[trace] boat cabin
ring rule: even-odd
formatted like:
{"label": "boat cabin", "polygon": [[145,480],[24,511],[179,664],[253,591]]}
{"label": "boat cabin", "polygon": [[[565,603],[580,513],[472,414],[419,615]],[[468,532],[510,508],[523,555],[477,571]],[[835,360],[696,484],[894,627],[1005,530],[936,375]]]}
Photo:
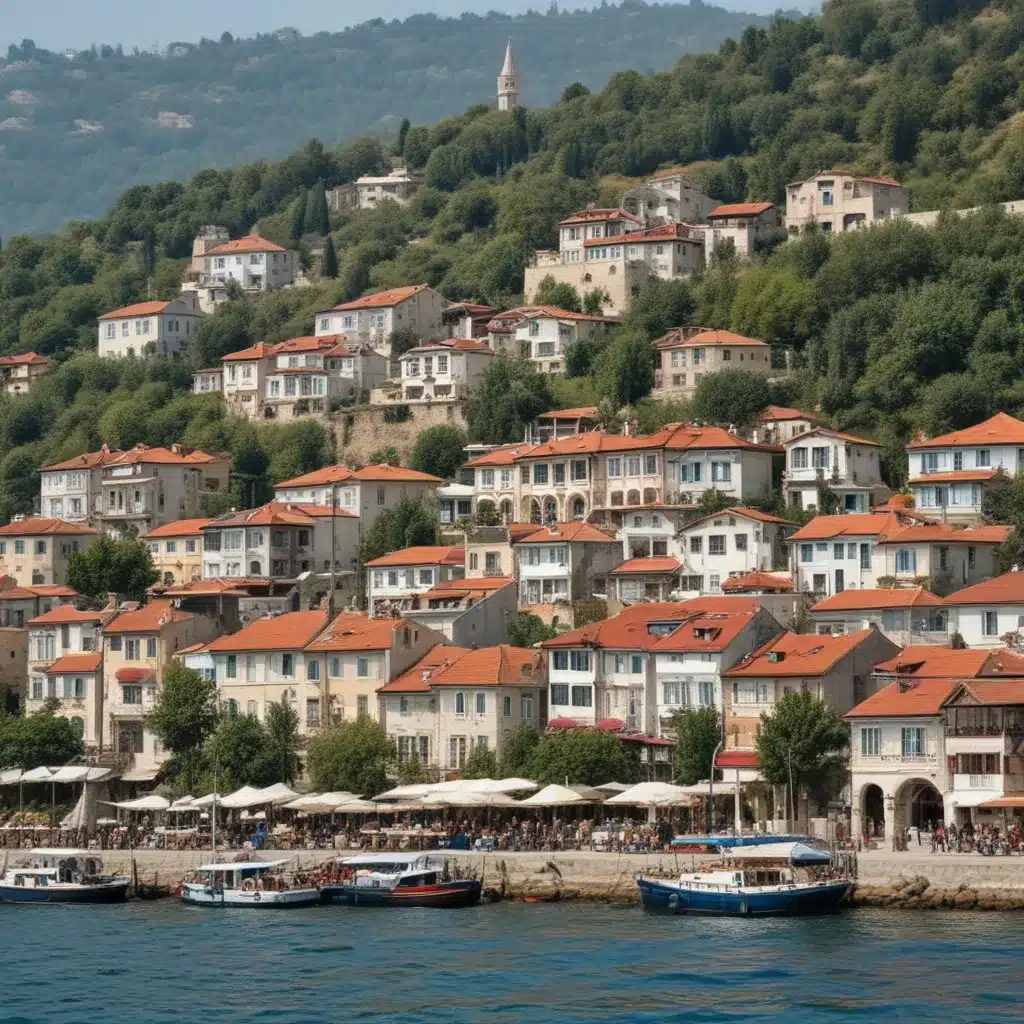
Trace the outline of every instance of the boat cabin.
{"label": "boat cabin", "polygon": [[[30,860],[26,867],[14,869],[14,873],[26,872],[50,879],[49,883],[74,884],[103,876],[102,858],[98,852],[82,849],[60,848],[34,848],[29,851]],[[15,885],[27,883],[15,881]]]}
{"label": "boat cabin", "polygon": [[279,888],[277,876],[267,877],[271,873],[288,864],[289,860],[231,862],[203,865],[198,868],[197,872],[209,886],[215,889],[232,890],[259,890]]}
{"label": "boat cabin", "polygon": [[350,872],[351,884],[364,887],[379,888],[411,887],[437,884],[441,879],[441,868],[435,859],[424,853],[374,853],[342,860],[342,866],[347,876]]}

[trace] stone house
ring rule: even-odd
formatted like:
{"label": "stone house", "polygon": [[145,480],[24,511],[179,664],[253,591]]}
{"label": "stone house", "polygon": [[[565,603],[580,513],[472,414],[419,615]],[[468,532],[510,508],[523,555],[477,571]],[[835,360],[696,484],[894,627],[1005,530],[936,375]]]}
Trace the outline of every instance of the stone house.
{"label": "stone house", "polygon": [[786,205],[786,228],[790,236],[797,235],[813,222],[824,233],[837,233],[867,226],[875,222],[905,215],[910,211],[910,189],[889,176],[862,176],[843,171],[827,170],[800,181],[787,184]]}

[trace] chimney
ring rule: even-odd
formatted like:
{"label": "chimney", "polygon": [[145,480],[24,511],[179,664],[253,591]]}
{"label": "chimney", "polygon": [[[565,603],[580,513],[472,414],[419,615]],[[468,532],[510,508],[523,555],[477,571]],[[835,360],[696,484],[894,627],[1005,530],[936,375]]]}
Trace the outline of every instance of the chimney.
{"label": "chimney", "polygon": [[176,455],[182,455],[182,447],[180,443],[175,443],[171,445],[171,452]]}
{"label": "chimney", "polygon": [[117,611],[117,594],[114,592],[107,592],[107,602],[102,611]]}

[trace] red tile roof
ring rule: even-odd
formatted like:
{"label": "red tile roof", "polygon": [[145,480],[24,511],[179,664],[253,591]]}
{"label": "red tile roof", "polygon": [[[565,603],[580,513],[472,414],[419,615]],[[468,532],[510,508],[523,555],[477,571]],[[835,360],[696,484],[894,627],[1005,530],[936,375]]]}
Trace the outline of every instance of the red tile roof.
{"label": "red tile roof", "polygon": [[219,637],[210,644],[208,650],[212,653],[229,653],[253,651],[302,650],[323,630],[327,623],[327,612],[318,610],[291,612],[258,620],[233,634]]}
{"label": "red tile roof", "polygon": [[[827,635],[784,633],[746,657],[724,675],[730,677],[748,677],[755,676],[768,678],[824,675],[876,631],[868,629],[838,637]],[[769,653],[781,653],[782,660],[772,661],[769,657]]]}
{"label": "red tile roof", "polygon": [[114,619],[104,626],[104,634],[120,634],[158,632],[165,623],[176,623],[192,619],[192,614],[175,608],[172,600],[162,599],[153,599],[142,607],[131,611],[119,612]]}
{"label": "red tile roof", "polygon": [[463,565],[465,561],[465,551],[463,547],[436,545],[432,546],[415,546],[395,551],[365,562],[365,567],[436,565]]}
{"label": "red tile roof", "polygon": [[961,681],[947,699],[946,703],[950,703],[959,693],[964,692],[970,695],[979,705],[1015,705],[1024,704],[1024,679],[1017,678],[1004,680],[978,679]]}
{"label": "red tile roof", "polygon": [[670,634],[654,642],[649,649],[656,653],[681,652],[720,652],[725,650],[749,624],[755,612],[708,612],[691,618]]}
{"label": "red tile roof", "polygon": [[601,238],[586,239],[583,241],[584,247],[590,247],[613,244],[652,244],[668,240],[683,240],[702,247],[705,243],[702,236],[694,233],[698,228],[681,222],[674,222],[649,228]]}
{"label": "red tile roof", "polygon": [[811,612],[866,611],[878,609],[894,609],[941,606],[943,602],[941,598],[921,587],[902,589],[858,589],[846,590],[820,601],[811,608]]}
{"label": "red tile roof", "polygon": [[945,598],[943,603],[947,605],[1024,605],[1024,571],[1011,571],[989,580],[956,591]]}
{"label": "red tile roof", "polygon": [[875,673],[914,678],[936,678],[959,679],[979,677],[1024,676],[1024,657],[1002,649],[994,651],[989,649],[962,649],[954,650],[947,646],[936,646],[927,645],[906,648],[893,658],[874,666]]}
{"label": "red tile roof", "polygon": [[995,469],[976,469],[974,470],[966,470],[934,473],[913,477],[908,480],[908,485],[922,485],[940,483],[971,482],[985,482],[991,480],[995,475]]}
{"label": "red tile roof", "polygon": [[98,622],[111,613],[91,610],[80,610],[69,604],[59,605],[28,621],[28,626],[38,626],[64,624],[92,622]]}
{"label": "red tile roof", "polygon": [[145,534],[141,535],[141,539],[147,540],[167,537],[171,538],[193,536],[201,536],[202,528],[214,520],[206,518],[197,518],[193,519],[183,519],[157,527]]}
{"label": "red tile roof", "polygon": [[469,598],[482,599],[492,592],[515,584],[515,580],[509,577],[474,577],[441,581],[429,590],[422,592],[418,595],[421,601],[432,599]]}
{"label": "red tile roof", "polygon": [[759,419],[763,421],[779,421],[798,420],[803,419],[812,422],[818,422],[818,417],[814,414],[805,412],[795,408],[784,407],[769,405],[760,414]]}
{"label": "red tile roof", "polygon": [[101,449],[95,452],[84,453],[58,463],[41,467],[41,471],[64,470],[92,468],[104,465],[116,456],[124,453],[120,450],[110,450],[104,445]]}
{"label": "red tile roof", "polygon": [[578,418],[591,419],[597,415],[597,407],[591,406],[586,407],[580,407],[558,410],[554,410],[539,414],[537,420],[543,420],[572,419]]}
{"label": "red tile roof", "polygon": [[326,467],[274,484],[275,489],[320,486],[350,481],[443,483],[440,477],[414,470],[382,463],[365,466],[355,470],[345,465],[337,465]]}
{"label": "red tile roof", "polygon": [[429,287],[426,283],[417,285],[395,288],[364,296],[356,300],[338,305],[325,312],[331,312],[390,307],[398,304],[414,296]]}
{"label": "red tile roof", "polygon": [[621,564],[612,571],[611,575],[648,575],[677,573],[681,567],[681,563],[677,559],[669,557],[641,557],[631,559]]}
{"label": "red tile roof", "polygon": [[508,331],[530,320],[547,318],[570,321],[619,324],[619,318],[613,316],[593,315],[566,310],[559,307],[536,305],[531,305],[507,310],[495,315],[487,325],[488,330],[501,331]]}
{"label": "red tile roof", "polygon": [[288,252],[283,247],[267,240],[256,234],[250,235],[223,243],[208,250],[202,255],[207,256],[230,255],[249,252]]}
{"label": "red tile roof", "polygon": [[527,455],[537,446],[526,443],[519,443],[515,444],[499,446],[484,455],[472,459],[465,463],[467,467],[508,466],[513,465],[517,458]]}
{"label": "red tile roof", "polygon": [[222,357],[222,362],[233,361],[252,361],[272,356],[276,349],[276,345],[260,342],[255,345],[247,348],[230,353]]}
{"label": "red tile roof", "polygon": [[726,592],[735,593],[762,591],[782,593],[793,592],[793,581],[791,577],[762,571],[753,571],[729,578],[722,582],[721,589]]}
{"label": "red tile roof", "polygon": [[770,202],[752,202],[750,203],[741,203],[725,204],[718,207],[709,214],[709,218],[737,216],[755,216],[773,208],[774,204]]}
{"label": "red tile roof", "polygon": [[726,508],[687,523],[680,530],[685,531],[693,527],[711,520],[725,516],[732,515],[763,523],[791,526],[796,527],[795,523],[767,513],[752,507],[740,506]]}
{"label": "red tile roof", "polygon": [[116,679],[123,682],[138,682],[148,678],[155,677],[157,670],[153,668],[124,666],[116,670],[115,675]]}
{"label": "red tile roof", "polygon": [[35,585],[33,586],[9,586],[4,589],[0,590],[0,600],[23,600],[41,597],[65,597],[76,598],[82,596],[71,588],[55,585]]}
{"label": "red tile roof", "polygon": [[12,522],[0,528],[0,536],[32,536],[55,535],[85,535],[92,536],[97,535],[98,531],[90,527],[65,521],[60,519],[33,516]]}
{"label": "red tile roof", "polygon": [[907,450],[973,445],[993,445],[1004,444],[1013,445],[1024,444],[1024,422],[1004,412],[999,412],[979,424],[928,439],[915,440],[907,445]]}
{"label": "red tile roof", "polygon": [[83,673],[98,672],[102,664],[102,652],[89,652],[77,654],[66,655],[58,659],[47,669],[47,675],[55,675],[67,673]]}
{"label": "red tile roof", "polygon": [[210,530],[241,526],[311,526],[317,518],[359,518],[356,514],[339,507],[325,506],[283,501],[272,501],[256,509],[246,510],[226,514],[210,521],[202,530]]}
{"label": "red tile roof", "polygon": [[417,624],[405,619],[368,619],[365,614],[340,613],[316,640],[307,646],[307,651],[324,652],[386,650],[391,648],[395,631],[399,629],[417,629]]}
{"label": "red tile roof", "polygon": [[817,427],[804,433],[796,435],[786,442],[787,447],[814,436],[819,436],[827,438],[833,438],[855,444],[876,447],[881,447],[880,443],[859,436],[822,427]]}
{"label": "red tile roof", "polygon": [[432,671],[430,681],[431,686],[493,686],[505,684],[543,685],[542,658],[533,650],[503,644],[497,646],[470,650],[462,657],[448,665]]}
{"label": "red tile roof", "polygon": [[186,465],[208,464],[217,461],[230,461],[230,453],[211,453],[201,449],[191,449],[176,445],[170,448],[162,447],[150,447],[143,444],[139,444],[126,451],[112,453],[104,462],[104,466],[114,466],[139,464]]}
{"label": "red tile roof", "polygon": [[537,528],[536,531],[518,539],[514,543],[518,544],[537,543],[548,543],[556,541],[570,542],[617,543],[615,535],[586,523],[580,522],[557,523]]}
{"label": "red tile roof", "polygon": [[9,365],[29,365],[48,364],[50,360],[46,357],[39,355],[34,352],[28,352],[26,353],[0,356],[0,366]]}
{"label": "red tile roof", "polygon": [[161,313],[170,305],[172,300],[154,300],[133,304],[98,316],[98,320],[154,315]]}
{"label": "red tile roof", "polygon": [[747,337],[726,330],[704,330],[687,338],[665,341],[673,332],[654,343],[658,348],[666,349],[686,347],[733,346],[748,346],[769,348],[770,346],[760,340]]}
{"label": "red tile roof", "polygon": [[880,544],[931,543],[949,544],[954,543],[971,545],[986,544],[1003,544],[1012,530],[1009,526],[997,525],[959,528],[950,524],[938,523],[923,523],[905,526],[886,535],[878,540]]}
{"label": "red tile roof", "polygon": [[626,219],[638,224],[643,223],[638,217],[621,208],[594,208],[580,211],[561,221],[560,226],[573,224]]}
{"label": "red tile roof", "polygon": [[838,537],[883,537],[889,532],[895,532],[904,526],[896,513],[864,513],[826,516],[817,516],[791,535],[789,540],[795,542],[807,540],[825,540]]}
{"label": "red tile roof", "polygon": [[435,670],[442,670],[448,665],[455,662],[470,653],[469,649],[442,644],[438,644],[408,670],[377,689],[378,693],[430,692],[430,678]]}
{"label": "red tile roof", "polygon": [[494,350],[485,342],[473,339],[459,338],[461,339],[439,340],[429,341],[410,349],[399,358],[403,359],[412,354],[436,351],[454,351],[477,352],[489,355],[494,355]]}
{"label": "red tile roof", "polygon": [[940,677],[905,682],[895,681],[872,695],[845,714],[846,718],[935,716],[939,714],[943,704],[957,685],[955,679]]}

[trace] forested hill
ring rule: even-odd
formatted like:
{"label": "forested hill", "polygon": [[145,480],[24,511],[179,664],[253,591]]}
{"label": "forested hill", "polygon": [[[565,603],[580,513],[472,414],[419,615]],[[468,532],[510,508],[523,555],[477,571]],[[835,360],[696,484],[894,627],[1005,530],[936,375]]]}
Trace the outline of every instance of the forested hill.
{"label": "forested hill", "polygon": [[[524,266],[532,249],[556,244],[558,220],[589,202],[614,203],[627,183],[662,166],[681,163],[705,190],[723,199],[784,199],[785,183],[832,166],[893,175],[910,183],[918,210],[1024,198],[1022,111],[1024,0],[981,9],[967,0],[833,0],[818,19],[777,20],[767,29],[749,28],[714,54],[686,57],[669,73],[619,72],[598,92],[571,85],[557,105],[502,113],[481,105],[430,127],[405,125],[388,140],[360,139],[332,149],[313,141],[285,160],[202,172],[187,182],[128,188],[105,218],[70,224],[60,235],[7,238],[0,254],[0,353],[33,350],[54,357],[56,366],[27,397],[0,396],[0,517],[31,509],[38,466],[100,446],[185,443],[232,451],[236,470],[261,484],[317,466],[336,453],[319,423],[260,427],[226,419],[217,396],[188,394],[188,367],[176,360],[106,361],[96,358],[96,315],[140,299],[174,297],[196,231],[202,224],[224,224],[235,237],[254,227],[267,238],[297,247],[314,278],[326,231],[337,254],[337,278],[223,305],[193,336],[188,363],[204,367],[258,340],[275,341],[312,333],[314,312],[368,290],[426,281],[449,297],[509,306],[521,303]],[[642,406],[642,426],[691,415],[726,423],[745,423],[766,401],[820,408],[831,424],[882,440],[890,483],[900,484],[906,463],[902,447],[917,428],[936,433],[974,423],[997,409],[1024,414],[1024,220],[988,209],[926,230],[898,221],[832,238],[813,232],[741,266],[724,259],[699,278],[651,286],[632,304],[619,336],[602,351],[574,353],[570,378],[537,385],[544,400],[584,406],[606,396],[619,405],[641,401],[653,378],[649,339],[686,322],[738,331],[790,349],[795,371],[777,395],[721,374],[706,377],[720,392],[698,408]],[[332,214],[328,225],[322,189],[384,167],[395,152],[423,174],[424,184],[408,205]],[[514,409],[470,425],[477,439],[494,442],[522,437]],[[516,366],[499,398],[522,394],[525,369]]]}
{"label": "forested hill", "polygon": [[513,37],[525,105],[549,105],[574,80],[596,89],[623,66],[649,71],[670,69],[682,54],[709,51],[750,23],[767,24],[767,19],[702,4],[651,4],[628,0],[618,6],[605,3],[596,9],[509,16],[496,13],[447,19],[424,15],[387,23],[377,19],[341,32],[302,37],[286,32],[256,38],[173,44],[161,53],[126,53],[108,46],[66,56],[36,49],[30,42],[11,47],[0,69],[0,235],[56,230],[66,219],[101,216],[124,188],[136,183],[184,178],[203,168],[232,166],[252,159],[278,159],[314,136],[333,145],[362,134],[393,133],[403,116],[427,124],[478,103],[492,103],[507,37]]}

